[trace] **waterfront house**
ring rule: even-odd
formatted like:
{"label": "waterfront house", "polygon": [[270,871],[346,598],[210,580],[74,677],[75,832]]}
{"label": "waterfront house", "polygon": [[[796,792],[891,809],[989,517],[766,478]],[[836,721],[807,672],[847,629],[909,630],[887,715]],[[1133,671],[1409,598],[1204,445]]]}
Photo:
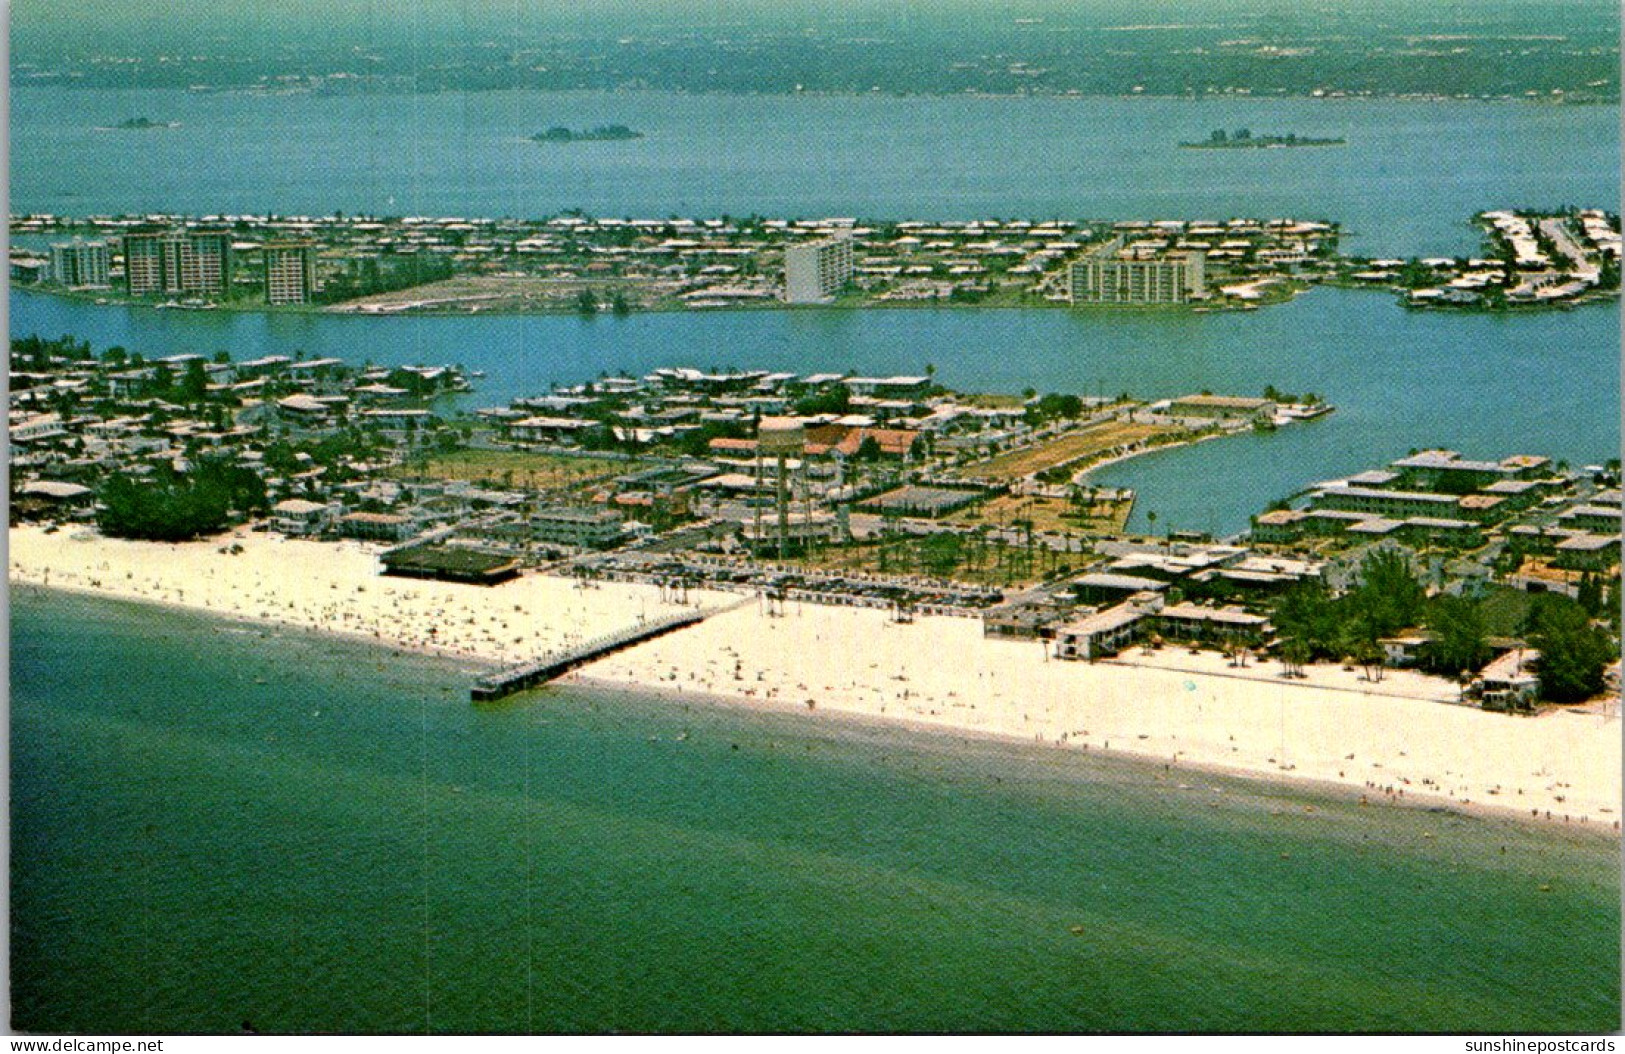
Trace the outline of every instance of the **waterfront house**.
{"label": "waterfront house", "polygon": [[1538,676],[1533,667],[1538,664],[1539,654],[1537,650],[1518,648],[1501,655],[1486,666],[1468,688],[1467,695],[1478,700],[1484,709],[1502,711],[1532,711],[1539,694],[1540,684]]}

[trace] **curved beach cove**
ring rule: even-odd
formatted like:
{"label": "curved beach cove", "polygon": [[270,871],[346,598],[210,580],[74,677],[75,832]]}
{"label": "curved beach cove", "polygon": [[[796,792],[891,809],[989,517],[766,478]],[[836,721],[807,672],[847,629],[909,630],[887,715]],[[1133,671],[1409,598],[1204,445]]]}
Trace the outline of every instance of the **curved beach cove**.
{"label": "curved beach cove", "polygon": [[571,687],[529,694],[496,709],[469,706],[463,663],[152,607],[25,588],[13,590],[13,946],[51,950],[14,965],[14,1027],[50,1031],[954,1030],[1346,1030],[1599,1031],[1619,1027],[1618,844],[1596,832],[1385,804],[1049,747],[901,730],[843,719]]}

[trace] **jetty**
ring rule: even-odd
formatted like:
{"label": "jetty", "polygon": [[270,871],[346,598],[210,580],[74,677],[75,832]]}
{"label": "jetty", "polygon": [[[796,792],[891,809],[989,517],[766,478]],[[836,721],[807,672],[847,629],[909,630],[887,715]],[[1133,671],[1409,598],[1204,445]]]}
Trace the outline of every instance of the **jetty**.
{"label": "jetty", "polygon": [[536,659],[479,678],[471,690],[471,700],[476,703],[494,701],[541,685],[572,670],[627,647],[697,624],[714,611],[684,611],[646,621],[622,631],[602,636],[572,647],[548,653]]}

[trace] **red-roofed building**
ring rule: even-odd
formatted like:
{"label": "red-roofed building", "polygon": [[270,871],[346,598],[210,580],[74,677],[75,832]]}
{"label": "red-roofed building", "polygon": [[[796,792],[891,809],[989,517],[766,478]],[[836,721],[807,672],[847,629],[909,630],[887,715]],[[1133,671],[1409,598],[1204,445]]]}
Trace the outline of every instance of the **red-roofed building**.
{"label": "red-roofed building", "polygon": [[824,425],[807,429],[806,454],[811,455],[838,454],[845,457],[854,457],[866,439],[874,439],[882,456],[907,460],[912,456],[921,437],[920,432],[903,429],[859,428],[836,425]]}
{"label": "red-roofed building", "polygon": [[713,453],[735,455],[754,455],[757,448],[757,443],[756,439],[742,438],[717,437],[709,440],[708,447]]}

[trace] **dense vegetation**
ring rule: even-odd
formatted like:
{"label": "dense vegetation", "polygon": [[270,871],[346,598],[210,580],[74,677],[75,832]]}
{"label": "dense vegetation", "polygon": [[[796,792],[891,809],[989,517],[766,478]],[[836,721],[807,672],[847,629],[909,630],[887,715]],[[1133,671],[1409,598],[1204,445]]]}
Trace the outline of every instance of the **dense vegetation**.
{"label": "dense vegetation", "polygon": [[[1419,667],[1432,673],[1455,678],[1479,669],[1495,654],[1490,641],[1498,601],[1488,598],[1442,595],[1430,598],[1415,578],[1404,554],[1387,548],[1366,556],[1354,588],[1336,597],[1319,580],[1299,584],[1283,595],[1274,608],[1273,621],[1282,639],[1282,658],[1290,667],[1316,660],[1352,661],[1376,670],[1385,660],[1380,640],[1416,626],[1425,629],[1430,638],[1419,650]],[[1541,655],[1538,665],[1543,699],[1575,703],[1601,691],[1605,668],[1617,656],[1611,635],[1592,621],[1607,608],[1606,592],[1612,592],[1617,607],[1617,591],[1603,589],[1598,580],[1588,579],[1579,601],[1553,593],[1530,597],[1514,629]]]}
{"label": "dense vegetation", "polygon": [[158,466],[151,480],[138,480],[122,473],[111,476],[101,489],[98,525],[105,534],[116,537],[174,542],[219,532],[230,524],[233,514],[266,511],[266,488],[260,476],[250,469],[218,460],[203,460],[192,465],[190,471],[182,473],[167,465]]}

